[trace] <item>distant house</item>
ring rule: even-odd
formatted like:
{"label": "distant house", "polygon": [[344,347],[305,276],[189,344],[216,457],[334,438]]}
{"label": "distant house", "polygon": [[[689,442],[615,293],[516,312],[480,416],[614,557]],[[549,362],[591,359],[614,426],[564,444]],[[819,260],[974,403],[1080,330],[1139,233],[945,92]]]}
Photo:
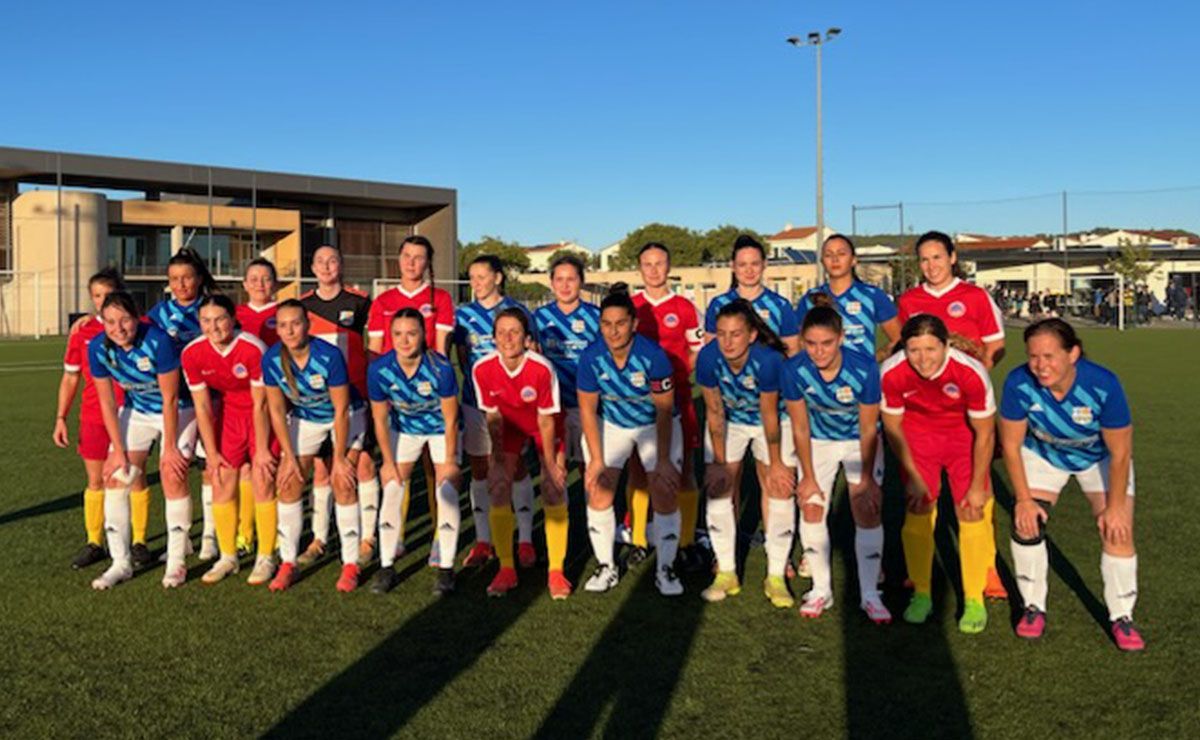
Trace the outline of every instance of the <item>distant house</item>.
{"label": "distant house", "polygon": [[599,267],[599,271],[608,271],[613,269],[611,262],[617,255],[623,242],[617,241],[601,249],[598,253],[600,262]]}
{"label": "distant house", "polygon": [[816,233],[818,229],[814,226],[807,226],[795,227],[790,223],[786,223],[784,229],[766,239],[769,252],[767,257],[772,260],[780,260],[795,261],[792,255],[788,254],[786,250],[794,250],[811,252],[815,254],[819,251],[820,243],[836,231],[828,226],[824,227],[824,237],[818,239]]}
{"label": "distant house", "polygon": [[561,250],[576,252],[585,260],[590,260],[592,252],[585,247],[574,242],[565,240],[555,243],[525,247],[524,250],[530,261],[529,272],[547,272],[551,258],[555,253]]}

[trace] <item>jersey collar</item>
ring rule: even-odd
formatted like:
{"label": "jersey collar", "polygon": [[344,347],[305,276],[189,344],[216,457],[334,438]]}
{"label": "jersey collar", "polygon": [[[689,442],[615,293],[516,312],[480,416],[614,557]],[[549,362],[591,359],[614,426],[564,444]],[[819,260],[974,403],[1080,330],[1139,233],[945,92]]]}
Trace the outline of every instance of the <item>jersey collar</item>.
{"label": "jersey collar", "polygon": [[951,357],[952,348],[948,348],[946,356],[941,366],[934,375],[929,378],[930,381],[936,381],[945,371],[950,361]]}
{"label": "jersey collar", "polygon": [[249,303],[245,304],[248,308],[256,313],[261,313],[275,307],[277,302],[273,301],[266,304],[259,306]]}
{"label": "jersey collar", "polygon": [[428,289],[429,285],[428,281],[424,281],[417,288],[410,292],[406,290],[400,285],[396,285],[396,290],[406,297],[411,299],[424,290]]}
{"label": "jersey collar", "polygon": [[669,290],[661,299],[653,299],[644,289],[636,292],[635,295],[641,295],[644,300],[649,304],[656,307],[666,302],[674,297],[675,293]]}
{"label": "jersey collar", "polygon": [[960,278],[954,277],[946,287],[940,290],[931,289],[926,283],[921,283],[921,287],[930,295],[936,298],[939,298],[945,295],[958,286],[961,282]]}
{"label": "jersey collar", "polygon": [[518,376],[525,366],[528,360],[528,351],[522,357],[521,361],[515,370],[510,371],[498,353],[497,354],[497,360],[501,367],[509,378],[514,378]]}

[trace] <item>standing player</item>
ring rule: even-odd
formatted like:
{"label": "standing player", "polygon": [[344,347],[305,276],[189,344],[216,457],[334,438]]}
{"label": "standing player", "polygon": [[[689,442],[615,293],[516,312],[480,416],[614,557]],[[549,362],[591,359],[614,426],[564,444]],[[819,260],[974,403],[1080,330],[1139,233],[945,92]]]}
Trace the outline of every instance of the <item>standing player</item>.
{"label": "standing player", "polygon": [[302,302],[289,299],[278,304],[276,318],[280,342],[268,349],[263,359],[263,381],[266,387],[272,427],[282,451],[276,475],[278,534],[281,564],[268,589],[279,592],[290,587],[297,579],[298,549],[303,520],[302,491],[323,445],[329,443],[330,455],[324,466],[330,471],[336,505],[336,521],[341,544],[342,569],[335,588],[344,593],[357,588],[360,515],[354,473],[365,437],[366,411],[355,387],[350,381],[343,354],[333,345],[310,334],[309,313]]}
{"label": "standing player", "polygon": [[454,588],[454,564],[461,519],[456,483],[459,473],[456,454],[458,408],[458,385],[454,369],[444,357],[428,349],[425,343],[425,318],[414,308],[402,308],[393,315],[389,332],[394,349],[373,361],[368,369],[368,385],[373,421],[382,457],[383,500],[380,518],[380,569],[372,579],[371,590],[381,595],[392,590],[401,579],[392,566],[401,543],[405,491],[416,462],[427,448],[436,469],[437,493],[439,497],[435,535],[439,543],[439,569],[433,592],[439,596],[451,593]]}
{"label": "standing player", "polygon": [[994,448],[995,406],[991,383],[984,365],[965,353],[950,347],[947,328],[937,316],[921,315],[908,319],[901,331],[902,349],[885,362],[881,369],[883,423],[892,448],[901,465],[905,484],[908,509],[901,534],[907,569],[915,590],[903,617],[908,623],[924,623],[932,611],[931,586],[937,506],[943,470],[947,473],[959,526],[959,540],[964,606],[958,629],[966,634],[980,633],[987,625],[987,613],[983,601],[989,546],[983,511],[990,496],[989,475]]}
{"label": "standing player", "polygon": [[542,472],[542,489],[549,568],[547,585],[553,600],[566,599],[573,587],[563,574],[569,525],[565,488],[565,458],[564,433],[557,379],[553,366],[546,358],[527,349],[530,339],[529,315],[522,307],[512,306],[499,310],[495,320],[495,352],[473,365],[472,378],[479,409],[486,413],[492,452],[488,473],[488,486],[491,497],[490,521],[500,568],[487,590],[489,596],[502,596],[518,585],[512,550],[513,513],[510,505],[521,470],[519,459],[526,445],[532,442],[539,455]]}
{"label": "standing player", "polygon": [[680,423],[674,412],[673,369],[665,352],[650,340],[636,333],[637,311],[624,283],[617,283],[602,303],[600,324],[603,340],[588,347],[580,357],[577,387],[585,449],[588,532],[598,566],[584,588],[590,592],[605,592],[615,587],[620,579],[614,556],[615,517],[612,503],[620,472],[635,451],[648,471],[651,505],[655,512],[654,536],[658,559],[655,578],[657,589],[666,597],[683,594],[683,586],[673,568],[679,539],[680,516],[675,496],[683,457]]}
{"label": "standing player", "polygon": [[877,330],[882,329],[887,339],[887,346],[877,354],[879,360],[885,359],[891,346],[899,340],[900,326],[896,307],[889,296],[879,288],[859,280],[854,269],[857,263],[855,246],[849,237],[841,234],[833,234],[825,240],[821,252],[821,260],[827,276],[827,282],[807,292],[797,304],[797,318],[802,323],[807,313],[817,305],[817,296],[828,295],[842,320],[843,333],[842,348],[856,350],[872,358],[877,357],[876,344]]}
{"label": "standing player", "polygon": [[[87,357],[87,343],[104,332],[104,322],[100,315],[101,306],[109,294],[125,289],[120,274],[110,267],[95,274],[89,279],[89,292],[96,312],[74,329],[68,338],[59,390],[52,438],[56,446],[66,449],[70,443],[66,420],[82,377],[83,387],[80,405],[77,451],[83,462],[88,483],[84,491],[84,519],[87,542],[72,561],[72,568],[81,569],[102,561],[106,556],[104,548],[104,486],[103,465],[108,455],[109,438],[105,428]],[[145,548],[145,531],[135,541]],[[118,388],[115,402],[118,407],[123,400]],[[139,490],[146,486],[143,482],[138,485]]]}
{"label": "standing player", "polygon": [[1118,378],[1107,369],[1083,357],[1083,347],[1073,328],[1062,319],[1050,318],[1031,324],[1024,332],[1028,362],[1012,370],[1006,379],[1001,405],[1000,436],[1015,499],[1012,547],[1014,566],[1025,609],[1016,631],[1019,636],[1034,639],[1044,634],[1048,567],[1045,527],[1050,512],[1071,476],[1075,476],[1089,502],[1102,540],[1101,569],[1112,634],[1118,648],[1127,651],[1143,650],[1145,643],[1131,618],[1137,595],[1137,557],[1133,541],[1134,477],[1132,458],[1132,421],[1126,397]]}
{"label": "standing player", "polygon": [[715,297],[708,305],[704,327],[708,340],[715,338],[717,314],[723,306],[739,297],[748,300],[770,330],[784,342],[790,357],[799,351],[799,326],[796,313],[788,299],[763,285],[763,277],[767,262],[765,249],[759,242],[749,235],[744,234],[737,237],[731,257],[732,283],[728,291]]}
{"label": "standing player", "polygon": [[[187,473],[197,434],[191,402],[180,397],[179,359],[168,336],[152,324],[142,322],[134,300],[127,292],[112,292],[102,303],[101,313],[106,331],[88,343],[88,359],[110,445],[108,457],[104,465],[105,487],[104,515],[111,566],[91,583],[96,590],[106,590],[132,577],[133,562],[130,548],[131,484],[140,478],[154,441],[160,441],[159,470],[166,502],[167,564],[162,583],[167,589],[182,585],[186,579],[186,559],[191,521],[191,500],[187,487]],[[125,393],[123,404],[118,409],[113,385],[119,385]]]}
{"label": "standing player", "polygon": [[793,492],[794,471],[784,461],[795,454],[780,443],[792,437],[780,404],[780,383],[786,349],[765,324],[747,300],[736,299],[721,308],[717,317],[717,339],[702,348],[696,365],[697,381],[704,394],[708,432],[705,453],[709,499],[707,513],[709,535],[717,560],[718,571],[711,585],[700,594],[706,601],[715,602],[740,592],[736,560],[737,525],[732,491],[741,480],[741,465],[747,451],[753,455],[760,483],[767,497],[765,528],[768,565],[763,594],[778,608],[789,608],[795,604],[784,577],[788,553],[792,545],[796,507]]}

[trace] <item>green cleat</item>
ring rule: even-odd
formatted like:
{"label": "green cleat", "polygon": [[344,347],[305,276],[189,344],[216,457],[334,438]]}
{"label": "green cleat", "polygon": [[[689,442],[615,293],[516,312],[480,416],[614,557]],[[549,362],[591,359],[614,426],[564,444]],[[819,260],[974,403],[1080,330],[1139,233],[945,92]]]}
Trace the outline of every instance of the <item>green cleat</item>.
{"label": "green cleat", "polygon": [[770,601],[773,606],[783,609],[793,607],[795,602],[793,597],[788,590],[787,584],[784,578],[780,576],[768,576],[763,582],[764,594]]}
{"label": "green cleat", "polygon": [[967,634],[977,634],[982,632],[986,628],[988,618],[985,606],[982,601],[971,599],[965,601],[963,614],[959,622],[959,626],[960,632]]}
{"label": "green cleat", "polygon": [[932,602],[930,594],[915,592],[912,596],[909,604],[903,614],[903,619],[910,624],[923,624],[929,617],[932,611]]}
{"label": "green cleat", "polygon": [[724,600],[728,596],[737,595],[741,589],[736,573],[732,572],[718,572],[711,585],[701,593],[701,597],[708,602],[716,602]]}

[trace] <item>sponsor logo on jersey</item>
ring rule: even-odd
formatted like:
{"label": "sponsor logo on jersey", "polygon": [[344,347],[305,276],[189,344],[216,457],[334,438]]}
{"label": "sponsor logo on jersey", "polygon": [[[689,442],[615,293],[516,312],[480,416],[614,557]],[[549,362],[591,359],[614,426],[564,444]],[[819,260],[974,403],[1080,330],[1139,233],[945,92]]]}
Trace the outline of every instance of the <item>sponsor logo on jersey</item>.
{"label": "sponsor logo on jersey", "polygon": [[325,387],[325,378],[318,374],[309,375],[309,384],[311,388],[317,389]]}
{"label": "sponsor logo on jersey", "polygon": [[953,318],[960,318],[966,314],[966,306],[960,301],[953,301],[948,305],[947,310],[948,315]]}
{"label": "sponsor logo on jersey", "polygon": [[354,310],[343,310],[339,312],[338,319],[338,323],[344,326],[349,326],[353,323],[354,317]]}
{"label": "sponsor logo on jersey", "polygon": [[741,385],[745,388],[749,390],[754,390],[756,386],[756,380],[753,376],[747,375],[741,379]]}
{"label": "sponsor logo on jersey", "polygon": [[853,389],[849,386],[842,386],[837,389],[835,396],[840,403],[849,403],[853,401],[854,397]]}
{"label": "sponsor logo on jersey", "polygon": [[861,302],[857,301],[849,301],[846,305],[846,313],[849,315],[856,315],[861,313],[862,307]]}
{"label": "sponsor logo on jersey", "polygon": [[527,403],[531,403],[535,401],[537,397],[536,390],[531,386],[523,386],[520,391],[520,398]]}
{"label": "sponsor logo on jersey", "polygon": [[605,381],[609,380],[609,376],[606,371],[601,371],[598,376],[598,380]]}
{"label": "sponsor logo on jersey", "polygon": [[432,384],[427,381],[420,381],[417,386],[417,390],[418,394],[424,396],[428,396],[432,394]]}
{"label": "sponsor logo on jersey", "polygon": [[248,371],[244,364],[238,363],[233,366],[232,371],[234,376],[240,379],[245,379],[248,375]]}
{"label": "sponsor logo on jersey", "polygon": [[1092,423],[1093,419],[1093,412],[1091,408],[1087,406],[1075,406],[1072,411],[1072,418],[1075,423],[1085,425]]}
{"label": "sponsor logo on jersey", "polygon": [[1040,404],[1035,402],[1030,406],[1029,411],[1032,412],[1043,412],[1044,410]]}
{"label": "sponsor logo on jersey", "polygon": [[668,328],[675,328],[679,323],[679,318],[677,314],[673,313],[669,313],[664,316],[663,321],[664,326]]}
{"label": "sponsor logo on jersey", "polygon": [[[209,368],[201,368],[201,376],[207,376],[212,375],[215,371]],[[244,367],[243,370],[244,372]],[[236,369],[235,372],[236,374]]]}
{"label": "sponsor logo on jersey", "polygon": [[148,357],[139,357],[136,363],[138,370],[144,372],[148,372],[152,370],[152,360]]}
{"label": "sponsor logo on jersey", "polygon": [[427,318],[433,315],[433,307],[427,303],[420,306],[419,310],[422,315]]}
{"label": "sponsor logo on jersey", "polygon": [[630,374],[630,382],[634,387],[641,388],[646,386],[646,378],[644,373],[640,371],[636,371]]}
{"label": "sponsor logo on jersey", "polygon": [[571,326],[571,330],[575,333],[581,333],[585,330],[586,326],[584,320],[577,319],[572,321]]}
{"label": "sponsor logo on jersey", "polygon": [[943,386],[943,391],[948,397],[956,399],[961,398],[961,392],[959,387],[954,383],[948,383]]}

